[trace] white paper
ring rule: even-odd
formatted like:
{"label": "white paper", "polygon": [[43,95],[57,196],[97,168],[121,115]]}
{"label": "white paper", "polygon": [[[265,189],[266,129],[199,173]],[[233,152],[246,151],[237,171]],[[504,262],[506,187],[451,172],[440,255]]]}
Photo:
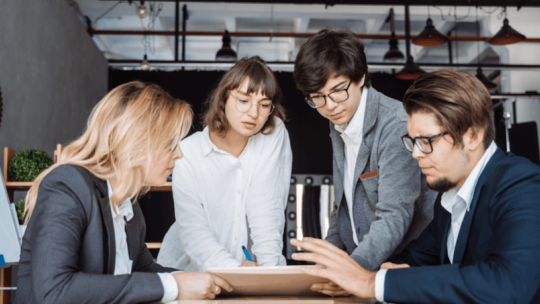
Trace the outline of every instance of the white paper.
{"label": "white paper", "polygon": [[18,221],[14,221],[7,193],[3,180],[2,174],[0,173],[0,248],[0,252],[4,257],[6,264],[11,264],[18,263],[20,258],[21,249],[16,227],[18,226]]}

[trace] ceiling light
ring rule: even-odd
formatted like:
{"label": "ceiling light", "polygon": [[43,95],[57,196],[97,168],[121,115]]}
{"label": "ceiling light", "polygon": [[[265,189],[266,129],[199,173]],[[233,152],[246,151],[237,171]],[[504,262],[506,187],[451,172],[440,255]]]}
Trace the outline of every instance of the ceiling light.
{"label": "ceiling light", "polygon": [[390,48],[389,50],[384,56],[383,60],[393,62],[401,60],[405,59],[403,53],[399,50],[398,46],[398,42],[396,38],[394,33],[392,33],[392,37],[389,41]]}
{"label": "ceiling light", "polygon": [[408,56],[407,61],[404,67],[401,71],[396,74],[397,79],[408,80],[413,80],[417,78],[419,76],[427,72],[421,69],[415,64],[412,56]]}
{"label": "ceiling light", "polygon": [[217,51],[216,57],[216,61],[236,61],[237,59],[237,54],[231,47],[231,39],[228,31],[226,29],[222,39],[223,44],[221,49]]}
{"label": "ceiling light", "polygon": [[448,38],[436,30],[431,19],[427,18],[427,23],[423,31],[419,35],[412,39],[412,43],[416,45],[427,47],[439,46],[447,42]]}
{"label": "ceiling light", "polygon": [[140,7],[139,5],[136,10],[136,11],[139,18],[143,19],[147,17],[148,15],[148,10],[146,6],[144,5],[144,1],[141,1]]}
{"label": "ceiling light", "polygon": [[140,69],[143,71],[149,71],[151,68],[150,64],[147,59],[147,55],[145,53],[143,61],[141,62]]}
{"label": "ceiling light", "polygon": [[385,22],[386,22],[390,21],[391,31],[391,38],[389,41],[390,48],[388,52],[384,55],[383,60],[386,61],[394,62],[399,60],[403,60],[405,58],[403,54],[399,49],[398,46],[398,42],[395,36],[394,14],[393,8],[390,8],[390,13]]}
{"label": "ceiling light", "polygon": [[476,75],[476,79],[477,77],[484,85],[488,90],[492,89],[497,87],[497,85],[489,80],[483,73],[481,68],[479,67],[478,67]]}
{"label": "ceiling light", "polygon": [[495,45],[507,45],[517,43],[522,41],[526,39],[526,37],[515,30],[509,26],[509,21],[505,17],[502,27],[497,34],[488,40],[488,43]]}

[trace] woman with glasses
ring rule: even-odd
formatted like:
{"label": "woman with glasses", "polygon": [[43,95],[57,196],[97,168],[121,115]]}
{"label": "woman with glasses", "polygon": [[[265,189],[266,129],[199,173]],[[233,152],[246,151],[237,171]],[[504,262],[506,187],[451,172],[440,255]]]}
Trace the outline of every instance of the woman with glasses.
{"label": "woman with glasses", "polygon": [[[273,73],[258,56],[240,59],[222,78],[208,100],[208,108],[203,120],[204,130],[196,133],[179,143],[185,157],[177,161],[173,174],[173,192],[175,207],[176,223],[171,226],[163,242],[158,261],[164,265],[186,270],[204,271],[208,268],[232,268],[240,266],[268,266],[285,265],[285,259],[282,255],[284,218],[291,173],[292,157],[288,133],[283,123],[285,116],[281,103],[281,92]],[[252,242],[251,251],[256,263],[247,260],[242,248]]]}

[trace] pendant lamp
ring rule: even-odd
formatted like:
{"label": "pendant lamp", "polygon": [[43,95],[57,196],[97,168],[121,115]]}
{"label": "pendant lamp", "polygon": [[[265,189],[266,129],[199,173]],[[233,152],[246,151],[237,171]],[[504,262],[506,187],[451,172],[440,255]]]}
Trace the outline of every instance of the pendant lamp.
{"label": "pendant lamp", "polygon": [[517,43],[522,41],[526,39],[526,37],[515,30],[509,25],[509,21],[505,17],[502,27],[497,34],[487,41],[492,45],[507,45]]}
{"label": "pendant lamp", "polygon": [[414,80],[419,76],[422,74],[426,73],[425,71],[418,67],[419,66],[414,63],[414,60],[412,56],[408,56],[407,61],[403,69],[396,74],[397,79],[408,80]]}
{"label": "pendant lamp", "polygon": [[151,67],[147,59],[147,55],[145,53],[143,61],[141,62],[140,69],[144,71],[149,71]]}
{"label": "pendant lamp", "polygon": [[412,43],[420,46],[429,47],[438,46],[448,42],[448,38],[435,29],[432,22],[431,18],[428,18],[426,26],[422,32],[419,35],[412,39]]}
{"label": "pendant lamp", "polygon": [[236,61],[237,59],[237,54],[231,47],[231,39],[228,31],[226,29],[222,39],[223,44],[221,49],[217,51],[216,57],[216,61]]}
{"label": "pendant lamp", "polygon": [[395,36],[394,12],[392,7],[391,7],[390,12],[386,22],[390,21],[391,23],[391,38],[389,42],[390,47],[388,52],[384,55],[383,60],[386,61],[393,62],[405,59],[403,53],[399,50],[398,45],[398,41]]}

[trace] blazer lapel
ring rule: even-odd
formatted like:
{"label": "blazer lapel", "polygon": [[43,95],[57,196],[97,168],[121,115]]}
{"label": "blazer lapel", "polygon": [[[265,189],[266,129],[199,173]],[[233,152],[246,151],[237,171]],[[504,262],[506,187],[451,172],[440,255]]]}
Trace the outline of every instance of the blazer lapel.
{"label": "blazer lapel", "polygon": [[474,190],[474,194],[470,206],[469,211],[465,215],[458,236],[454,252],[453,264],[459,264],[463,261],[464,254],[469,237],[470,230],[475,209],[480,199],[480,195],[483,187],[488,180],[494,168],[496,167],[497,163],[505,157],[505,153],[498,148],[497,149],[491,158],[486,165],[478,180],[477,184]]}
{"label": "blazer lapel", "polygon": [[364,117],[362,141],[357,157],[353,180],[353,195],[355,192],[359,177],[363,172],[369,160],[375,135],[374,129],[377,121],[379,102],[379,93],[371,87],[367,90],[368,94],[366,101],[367,102]]}
{"label": "blazer lapel", "polygon": [[101,209],[102,217],[106,232],[104,243],[108,247],[106,260],[107,264],[105,266],[107,274],[114,274],[116,250],[115,245],[115,239],[114,228],[113,224],[106,181],[100,180],[96,178],[95,183],[97,187],[101,194],[101,196],[98,196],[99,201],[99,205]]}
{"label": "blazer lapel", "polygon": [[332,123],[330,123],[330,131],[331,129],[330,135],[332,143],[333,149],[334,157],[336,161],[338,170],[338,176],[343,179],[344,165],[345,160],[344,155],[344,143],[337,130],[335,130],[335,125]]}

